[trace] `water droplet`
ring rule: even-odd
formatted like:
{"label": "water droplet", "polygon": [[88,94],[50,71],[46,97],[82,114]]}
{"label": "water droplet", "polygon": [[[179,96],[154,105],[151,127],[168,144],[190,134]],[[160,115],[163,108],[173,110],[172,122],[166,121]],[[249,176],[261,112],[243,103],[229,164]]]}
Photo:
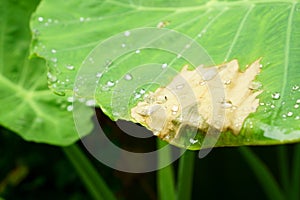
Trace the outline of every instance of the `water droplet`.
{"label": "water droplet", "polygon": [[80,17],[79,20],[80,22],[84,22],[85,18],[84,20],[84,17]]}
{"label": "water droplet", "polygon": [[196,139],[190,138],[189,142],[192,144],[194,144],[198,142],[198,140]]}
{"label": "water droplet", "polygon": [[263,106],[266,104],[262,102],[261,101],[260,105]]}
{"label": "water droplet", "polygon": [[140,94],[145,94],[146,91],[143,89],[141,89],[140,92]]}
{"label": "water droplet", "polygon": [[121,43],[121,47],[124,48],[126,47],[126,44],[123,43],[122,45]]}
{"label": "water droplet", "polygon": [[156,98],[156,102],[160,104],[165,103],[167,101],[167,97],[165,96],[159,96]]}
{"label": "water droplet", "polygon": [[300,118],[300,116],[296,116],[295,119],[295,120],[299,120]]}
{"label": "water droplet", "polygon": [[49,81],[53,83],[57,81],[57,77],[49,72],[48,71],[47,76]]}
{"label": "water droplet", "polygon": [[125,31],[124,34],[126,37],[130,36],[131,32],[130,34],[130,31]]}
{"label": "water droplet", "polygon": [[180,85],[176,85],[176,89],[181,89],[186,85],[182,84],[178,84]]}
{"label": "water droplet", "polygon": [[167,26],[167,24],[168,26],[170,22],[168,21],[162,21],[158,23],[156,27],[159,28],[163,28]]}
{"label": "water droplet", "polygon": [[173,113],[174,112],[178,112],[179,108],[179,106],[177,105],[173,105],[171,109]]}
{"label": "water droplet", "polygon": [[55,49],[52,49],[51,51],[54,55],[57,51]]}
{"label": "water droplet", "polygon": [[282,117],[285,118],[287,117],[286,114],[283,114]]}
{"label": "water droplet", "polygon": [[57,58],[51,58],[51,61],[55,63],[57,62]]}
{"label": "water droplet", "polygon": [[69,112],[73,110],[73,105],[69,105],[68,107],[67,105],[67,111],[69,111]]}
{"label": "water droplet", "polygon": [[262,87],[262,84],[259,82],[255,82],[255,81],[251,83],[249,87],[249,89],[254,90],[256,90]]}
{"label": "water droplet", "polygon": [[76,68],[72,65],[68,65],[65,67],[69,70],[74,70]]}
{"label": "water droplet", "polygon": [[102,73],[100,72],[99,71],[96,75],[97,79],[98,78],[102,77]]}
{"label": "water droplet", "polygon": [[300,87],[300,86],[296,85],[295,84],[292,88],[293,91],[295,91],[299,89]]}
{"label": "water droplet", "polygon": [[226,109],[228,108],[232,108],[233,106],[231,101],[229,100],[225,100],[221,102],[222,107]]}
{"label": "water droplet", "polygon": [[300,104],[300,99],[299,99],[295,102],[298,104]]}
{"label": "water droplet", "polygon": [[273,108],[275,108],[275,105],[272,104],[270,107]]}
{"label": "water droplet", "polygon": [[190,46],[192,45],[188,44],[184,47],[187,49],[191,47]]}
{"label": "water droplet", "polygon": [[182,56],[183,55],[179,54],[177,55],[177,59],[181,58]]}
{"label": "water droplet", "polygon": [[38,21],[41,22],[43,22],[44,18],[42,17],[38,17]]}
{"label": "water droplet", "polygon": [[202,34],[200,33],[196,36],[199,38],[203,37],[202,36]]}
{"label": "water droplet", "polygon": [[94,64],[94,59],[92,57],[88,57],[90,58],[88,59],[91,64]]}
{"label": "water droplet", "polygon": [[217,75],[217,71],[214,69],[209,69],[211,70],[206,70],[208,71],[204,72],[203,76],[203,80],[208,81],[212,79]]}
{"label": "water droplet", "polygon": [[137,99],[141,98],[142,95],[138,93],[136,93],[134,97],[134,99]]}
{"label": "water droplet", "polygon": [[294,108],[298,109],[296,108],[299,108],[299,104],[296,104],[295,103]]}
{"label": "water droplet", "polygon": [[71,96],[67,98],[67,101],[70,102],[74,102],[75,98],[72,96]]}
{"label": "water droplet", "polygon": [[201,81],[199,82],[200,86],[204,86],[206,83],[206,81]]}
{"label": "water droplet", "polygon": [[138,49],[134,52],[137,54],[141,53],[140,52],[140,50]]}
{"label": "water droplet", "polygon": [[288,116],[290,117],[293,116],[293,112],[288,112],[287,115]]}
{"label": "water droplet", "polygon": [[280,99],[280,93],[276,92],[272,94],[272,99],[276,100]]}
{"label": "water droplet", "polygon": [[95,106],[96,105],[96,101],[92,99],[93,100],[87,100],[85,104],[88,106]]}
{"label": "water droplet", "polygon": [[167,63],[164,63],[164,65],[163,63],[161,67],[164,69],[167,68],[168,64]]}
{"label": "water droplet", "polygon": [[131,74],[126,74],[124,77],[125,80],[132,80],[132,78],[133,78]]}
{"label": "water droplet", "polygon": [[110,66],[113,62],[112,60],[108,59],[105,61],[105,66],[106,68]]}
{"label": "water droplet", "polygon": [[115,85],[116,84],[112,81],[108,81],[106,85],[109,87],[111,87]]}
{"label": "water droplet", "polygon": [[225,80],[224,83],[226,85],[230,85],[231,84],[231,80]]}

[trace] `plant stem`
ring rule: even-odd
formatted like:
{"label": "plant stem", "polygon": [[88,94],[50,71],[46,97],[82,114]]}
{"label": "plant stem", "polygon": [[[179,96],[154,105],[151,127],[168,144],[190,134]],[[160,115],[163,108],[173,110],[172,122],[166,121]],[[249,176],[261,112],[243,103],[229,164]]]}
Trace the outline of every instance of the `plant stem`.
{"label": "plant stem", "polygon": [[248,163],[257,177],[259,181],[264,189],[269,199],[276,200],[283,200],[284,196],[276,181],[269,170],[261,160],[247,147],[241,147],[240,150],[245,159]]}
{"label": "plant stem", "polygon": [[74,144],[67,147],[62,148],[67,157],[74,167],[82,180],[91,196],[96,200],[114,200],[115,198],[111,191],[110,190],[107,186],[102,178],[95,169],[90,161],[76,144]]}
{"label": "plant stem", "polygon": [[282,145],[278,146],[278,164],[280,171],[280,175],[282,183],[282,187],[283,187],[286,194],[288,194],[289,188],[289,169],[288,171],[289,166],[288,161],[288,157],[287,150],[285,145]]}
{"label": "plant stem", "polygon": [[[175,200],[176,193],[175,195],[174,171],[171,163],[170,165],[157,171],[158,191],[159,199],[162,200]],[[167,162],[171,160],[171,154],[170,150],[169,145],[163,148],[168,148],[167,151],[159,151],[159,155],[158,164],[164,162],[162,161]],[[162,148],[166,143],[159,139],[157,139],[158,148]]]}
{"label": "plant stem", "polygon": [[180,159],[179,163],[178,180],[177,191],[178,191],[177,195],[177,199],[180,200],[184,199],[187,200],[191,199],[192,186],[193,178],[194,163],[195,157],[195,152],[187,150]]}
{"label": "plant stem", "polygon": [[298,200],[300,197],[300,162],[300,144],[297,144],[294,151],[293,161],[293,165],[292,174],[293,175],[291,185],[291,189],[290,191],[291,197],[290,199]]}

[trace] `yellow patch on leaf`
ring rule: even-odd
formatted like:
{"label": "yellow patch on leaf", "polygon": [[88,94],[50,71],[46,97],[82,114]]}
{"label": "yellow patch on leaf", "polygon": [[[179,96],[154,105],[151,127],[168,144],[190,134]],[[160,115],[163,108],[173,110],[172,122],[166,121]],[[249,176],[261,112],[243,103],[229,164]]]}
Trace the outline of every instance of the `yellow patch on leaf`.
{"label": "yellow patch on leaf", "polygon": [[180,136],[179,132],[183,125],[188,125],[200,130],[205,133],[210,127],[222,131],[231,130],[235,135],[239,134],[244,121],[250,113],[255,112],[259,104],[257,97],[262,91],[260,90],[261,84],[254,81],[256,76],[260,73],[260,60],[254,61],[243,73],[239,69],[238,60],[233,60],[229,62],[218,66],[206,68],[200,66],[193,70],[189,70],[186,65],[178,75],[174,78],[170,84],[165,87],[160,87],[153,93],[148,94],[145,98],[143,102],[139,102],[136,107],[132,108],[131,113],[133,120],[145,126],[155,134],[162,138],[167,140]]}

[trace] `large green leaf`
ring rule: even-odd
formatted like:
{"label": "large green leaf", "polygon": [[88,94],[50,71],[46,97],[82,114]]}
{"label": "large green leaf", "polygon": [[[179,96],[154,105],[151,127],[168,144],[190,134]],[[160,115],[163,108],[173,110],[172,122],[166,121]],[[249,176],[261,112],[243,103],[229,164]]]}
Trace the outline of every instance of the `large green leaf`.
{"label": "large green leaf", "polygon": [[[52,89],[58,93],[65,93],[73,89],[76,74],[87,54],[100,42],[115,34],[134,28],[165,26],[188,35],[204,47],[215,63],[221,63],[237,58],[243,70],[246,65],[262,57],[262,71],[258,78],[263,86],[263,92],[259,97],[261,103],[256,113],[250,115],[244,123],[243,128],[239,136],[235,136],[229,132],[223,133],[216,146],[252,145],[263,144],[273,144],[300,141],[300,110],[299,106],[300,92],[300,42],[300,4],[298,0],[282,1],[273,0],[267,1],[203,1],[199,0],[187,1],[180,0],[174,1],[159,0],[155,1],[115,0],[99,1],[93,0],[85,1],[75,0],[62,2],[57,0],[43,0],[30,22],[35,38],[32,44],[32,52],[46,59],[52,75],[58,78],[50,84]],[[112,62],[100,80],[100,85],[112,80],[115,81],[120,79],[132,68],[143,63],[150,63],[154,61],[158,63],[173,62],[168,66],[180,71],[185,61],[181,59],[176,59],[176,55],[155,50],[142,50],[137,57],[131,54]],[[111,118],[115,119],[111,106],[111,98],[113,89],[109,92],[98,91],[97,95],[100,106]],[[200,133],[197,138],[200,143],[196,143],[193,148],[198,148],[202,140]],[[153,91],[158,86],[149,88]],[[67,84],[66,79],[70,80]]]}
{"label": "large green leaf", "polygon": [[[72,103],[68,102],[66,98],[55,95],[47,88],[47,72],[44,60],[39,58],[29,59],[29,48],[31,36],[29,29],[29,21],[30,17],[40,0],[22,1],[15,1],[1,1],[0,6],[1,21],[0,26],[1,31],[0,42],[0,102],[1,106],[0,119],[0,125],[14,131],[25,139],[31,141],[60,145],[67,145],[76,141],[79,137],[75,129],[72,113],[66,110],[71,110]],[[87,133],[93,127],[87,118],[85,125]]]}

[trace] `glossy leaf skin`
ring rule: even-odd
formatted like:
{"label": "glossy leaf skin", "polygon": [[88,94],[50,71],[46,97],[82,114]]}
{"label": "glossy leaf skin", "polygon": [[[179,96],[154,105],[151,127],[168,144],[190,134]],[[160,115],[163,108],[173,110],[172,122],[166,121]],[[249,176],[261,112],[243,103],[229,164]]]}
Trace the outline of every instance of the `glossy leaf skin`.
{"label": "glossy leaf skin", "polygon": [[[260,105],[256,112],[252,114],[245,120],[240,134],[236,136],[229,132],[222,133],[216,146],[262,145],[287,143],[300,141],[300,110],[299,106],[300,98],[300,42],[300,25],[300,1],[201,1],[197,0],[191,1],[117,1],[113,0],[105,1],[88,1],[84,2],[77,0],[71,2],[63,2],[56,0],[45,0],[40,5],[31,20],[31,29],[35,34],[32,46],[32,53],[39,55],[47,60],[51,73],[58,71],[57,78],[62,81],[70,79],[69,84],[51,84],[52,89],[58,92],[72,91],[76,73],[82,62],[89,52],[100,42],[116,34],[133,28],[154,27],[161,26],[181,32],[196,40],[206,50],[216,64],[220,64],[235,59],[240,63],[240,69],[244,70],[247,65],[262,57],[262,69],[257,79],[262,85],[263,94],[259,95]],[[129,58],[117,60],[108,71],[104,73],[100,84],[106,83],[109,79],[118,80],[133,66],[154,61],[161,63],[175,59],[171,67],[178,71],[184,66],[184,61],[166,53],[148,51],[151,56],[147,55],[147,51],[141,51],[138,58],[132,54]],[[103,97],[99,92],[98,104],[103,108],[107,115],[113,118],[113,114],[110,108],[111,96],[107,95]],[[204,134],[199,133],[196,139],[200,142],[189,147],[196,150],[200,147]],[[66,65],[72,65],[76,69],[72,70],[66,69]],[[118,64],[118,68],[112,67]],[[154,91],[156,87],[149,89]],[[185,138],[188,142],[191,138]]]}
{"label": "glossy leaf skin", "polygon": [[[32,0],[30,1],[1,1],[0,12],[1,17],[0,62],[0,125],[1,125],[15,132],[26,140],[57,145],[68,145],[75,142],[79,137],[75,129],[72,113],[66,110],[71,108],[71,103],[67,101],[66,97],[57,96],[50,91],[47,85],[47,70],[44,59],[35,57],[29,60],[29,51],[31,36],[29,28],[29,21],[31,13],[34,11],[39,2],[38,0]],[[85,123],[87,133],[91,130],[92,124],[89,122]]]}

